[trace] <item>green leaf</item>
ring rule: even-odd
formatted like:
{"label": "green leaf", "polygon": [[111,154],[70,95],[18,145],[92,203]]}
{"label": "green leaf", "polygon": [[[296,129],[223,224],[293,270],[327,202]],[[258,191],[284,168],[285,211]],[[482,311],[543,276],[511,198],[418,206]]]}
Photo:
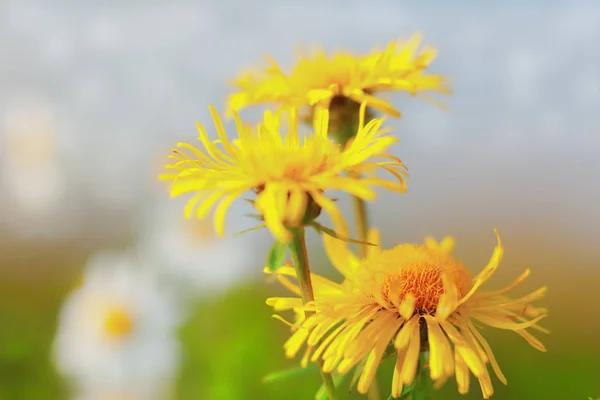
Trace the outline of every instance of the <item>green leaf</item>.
{"label": "green leaf", "polygon": [[429,399],[431,396],[432,383],[426,368],[425,367],[428,361],[429,355],[429,351],[424,351],[420,353],[419,362],[415,378],[409,386],[405,387],[399,399],[409,399],[414,400],[425,399]]}
{"label": "green leaf", "polygon": [[320,224],[315,221],[309,223],[316,231],[319,235],[323,233],[340,240],[350,243],[356,244],[373,246],[377,246],[377,245],[369,242],[365,242],[345,237],[342,236],[335,232],[335,231]]}
{"label": "green leaf", "polygon": [[312,372],[317,372],[318,368],[316,364],[311,363],[306,367],[297,366],[286,370],[278,371],[269,374],[262,378],[262,383],[273,383],[281,381]]}
{"label": "green leaf", "polygon": [[265,224],[261,224],[261,225],[251,228],[235,233],[234,236],[238,236],[244,234],[255,231],[262,228],[266,227],[266,225]]}
{"label": "green leaf", "polygon": [[275,242],[271,248],[268,255],[267,261],[267,265],[269,269],[273,271],[282,266],[285,260],[287,252],[288,245],[285,243]]}
{"label": "green leaf", "polygon": [[413,392],[416,386],[416,378],[411,384],[403,388],[403,390],[399,398],[400,400],[405,399],[409,399],[409,397]]}

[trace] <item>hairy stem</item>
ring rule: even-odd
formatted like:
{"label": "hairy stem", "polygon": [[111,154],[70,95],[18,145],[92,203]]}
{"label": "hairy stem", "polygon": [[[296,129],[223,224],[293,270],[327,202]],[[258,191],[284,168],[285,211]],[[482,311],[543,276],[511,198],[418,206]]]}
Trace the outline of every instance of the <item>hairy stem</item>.
{"label": "hairy stem", "polygon": [[432,382],[430,378],[428,365],[429,357],[429,351],[422,351],[420,355],[417,374],[415,380],[416,378],[416,384],[415,388],[411,393],[410,400],[430,400],[431,396],[432,388]]}
{"label": "hairy stem", "polygon": [[[292,261],[301,290],[302,298],[304,304],[311,301],[314,301],[314,294],[311,280],[308,255],[305,238],[305,232],[304,227],[293,229],[294,237],[289,246]],[[323,361],[319,360],[319,368],[323,382],[330,400],[334,400],[335,392],[335,387],[331,375],[323,372],[322,367]]]}

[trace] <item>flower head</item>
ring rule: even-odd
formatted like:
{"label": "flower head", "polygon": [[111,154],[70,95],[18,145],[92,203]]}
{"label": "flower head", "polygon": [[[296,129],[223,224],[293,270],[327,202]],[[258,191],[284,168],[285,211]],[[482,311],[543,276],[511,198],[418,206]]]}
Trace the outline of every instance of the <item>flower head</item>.
{"label": "flower head", "polygon": [[50,104],[21,104],[17,101],[8,108],[1,122],[2,140],[0,147],[0,201],[4,210],[0,216],[0,224],[10,225],[10,229],[19,235],[31,237],[39,236],[54,237],[65,233],[64,229],[72,228],[73,220],[68,218],[72,215],[64,206],[67,202],[65,197],[69,187],[66,172],[60,161],[60,155],[58,143],[58,131],[54,113]]}
{"label": "flower head", "polygon": [[399,117],[400,113],[386,101],[374,95],[381,91],[406,91],[414,95],[425,90],[435,90],[444,93],[448,92],[443,77],[435,75],[424,75],[424,71],[434,59],[436,55],[435,49],[427,47],[418,52],[422,39],[420,35],[415,35],[407,41],[399,43],[392,41],[384,51],[376,50],[367,55],[356,55],[344,52],[337,53],[330,57],[321,51],[311,58],[307,57],[300,60],[290,74],[283,72],[277,63],[269,58],[271,65],[262,73],[249,73],[243,75],[233,84],[240,90],[229,97],[228,109],[236,111],[253,104],[274,103],[284,109],[314,106],[320,111],[325,111],[347,99],[358,104],[365,102],[370,106],[394,117]]}
{"label": "flower head", "polygon": [[256,255],[256,245],[253,240],[236,240],[232,237],[221,241],[216,236],[211,222],[207,219],[186,219],[181,211],[181,204],[177,202],[170,202],[156,209],[152,208],[152,214],[144,219],[145,223],[141,239],[138,243],[138,250],[144,257],[144,265],[158,274],[162,282],[177,291],[179,297],[185,301],[194,301],[200,296],[205,296],[223,290],[237,282],[248,278],[250,274],[259,273],[247,268],[248,259]]}
{"label": "flower head", "polygon": [[[400,192],[405,190],[404,176],[405,168],[399,159],[383,152],[397,139],[385,135],[381,127],[383,119],[376,119],[361,127],[352,142],[343,147],[328,138],[328,120],[323,116],[315,120],[314,132],[301,136],[298,131],[297,113],[289,113],[288,133],[284,135],[280,133],[280,120],[267,111],[256,130],[243,126],[239,118],[235,116],[239,138],[229,141],[218,113],[211,107],[211,112],[219,137],[218,141],[210,141],[203,127],[198,124],[203,151],[189,144],[178,143],[179,150],[173,150],[175,163],[167,166],[173,173],[163,175],[161,179],[172,180],[171,197],[190,192],[194,193],[186,208],[185,214],[189,217],[195,213],[200,218],[205,217],[217,202],[215,214],[215,229],[219,235],[223,235],[225,215],[232,202],[245,193],[256,192],[256,199],[253,204],[274,236],[281,242],[290,242],[292,234],[289,229],[304,225],[315,219],[323,209],[330,215],[338,232],[343,235],[347,234],[347,228],[343,217],[334,202],[323,194],[326,189],[341,190],[367,200],[375,199],[374,185]],[[395,176],[399,182],[377,178],[374,173],[378,169],[387,170]]]}
{"label": "flower head", "polygon": [[[473,279],[460,262],[451,257],[450,238],[439,244],[429,238],[426,245],[404,244],[385,251],[372,246],[365,259],[360,260],[350,252],[343,242],[326,237],[325,246],[332,263],[346,278],[340,285],[313,274],[315,301],[304,306],[299,298],[271,298],[266,301],[278,311],[292,309],[300,316],[293,334],[284,346],[288,357],[293,357],[306,345],[303,362],[322,360],[325,373],[336,370],[343,375],[355,367],[363,369],[358,382],[358,392],[366,393],[374,378],[378,366],[385,355],[395,355],[396,359],[392,387],[392,397],[399,397],[404,387],[415,379],[420,353],[429,350],[429,374],[439,388],[449,377],[456,376],[459,393],[468,392],[470,372],[478,379],[485,399],[494,393],[486,364],[490,364],[497,377],[506,385],[506,380],[499,367],[491,348],[476,326],[475,322],[516,332],[535,348],[545,352],[544,347],[527,329],[546,331],[536,323],[547,315],[545,311],[531,306],[532,302],[545,296],[546,287],[541,288],[528,295],[514,299],[504,295],[528,276],[529,269],[505,289],[489,292],[480,290],[498,267],[503,253],[500,238],[488,265]],[[291,268],[283,267],[275,272],[282,283],[298,295],[298,287],[285,276],[295,276]],[[372,230],[369,242],[378,243],[377,233]],[[301,316],[306,312],[315,312],[305,318]]]}
{"label": "flower head", "polygon": [[162,288],[155,275],[137,266],[129,255],[114,253],[101,253],[92,258],[86,269],[82,285],[69,295],[60,314],[59,325],[53,348],[56,368],[75,385],[76,392],[85,398],[104,399],[119,395],[148,399],[164,398],[169,391],[178,371],[180,352],[176,334],[181,318],[178,301]]}

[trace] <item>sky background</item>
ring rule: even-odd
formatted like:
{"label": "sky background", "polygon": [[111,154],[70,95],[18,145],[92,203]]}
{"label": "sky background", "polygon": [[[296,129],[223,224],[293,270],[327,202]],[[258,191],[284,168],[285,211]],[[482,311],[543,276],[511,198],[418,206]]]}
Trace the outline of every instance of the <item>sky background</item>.
{"label": "sky background", "polygon": [[[230,89],[225,83],[246,66],[265,65],[263,54],[269,54],[286,67],[293,64],[295,49],[301,46],[362,52],[419,31],[440,53],[431,70],[449,77],[455,94],[445,100],[449,113],[405,94],[391,95],[405,117],[388,121],[401,141],[393,150],[408,165],[411,176],[408,195],[401,197],[384,193],[372,212],[377,225],[400,223],[411,228],[401,239],[415,239],[427,233],[448,234],[456,221],[472,220],[474,231],[493,240],[492,228],[516,219],[525,230],[540,225],[545,233],[585,241],[599,233],[600,217],[596,210],[600,197],[599,139],[600,63],[594,49],[600,38],[600,4],[593,1],[509,2],[425,2],[383,1],[375,3],[307,1],[293,4],[274,1],[235,2],[135,1],[80,2],[19,0],[3,2],[0,18],[0,110],[4,120],[36,108],[48,114],[58,142],[56,155],[67,178],[59,213],[70,234],[78,234],[94,215],[104,216],[95,224],[114,235],[126,232],[127,222],[151,203],[168,201],[164,186],[155,182],[155,175],[171,147],[179,141],[195,141],[195,120],[211,127],[208,104],[221,108]],[[10,188],[2,190],[3,214],[11,211]],[[249,225],[233,210],[228,226]],[[259,120],[257,109],[242,113],[250,121]],[[6,121],[0,129],[0,139],[7,137]],[[119,220],[120,228],[110,227]]]}
{"label": "sky background", "polygon": [[[61,178],[60,200],[49,215],[32,222],[13,221],[21,206],[6,181],[20,173],[15,164],[3,163],[0,176],[2,215],[7,235],[58,239],[94,233],[95,240],[127,236],[160,205],[167,202],[166,187],[154,179],[170,148],[180,141],[194,141],[196,120],[211,128],[208,104],[222,108],[230,87],[225,83],[246,66],[265,65],[264,54],[269,54],[285,67],[293,66],[295,51],[300,47],[363,52],[417,32],[440,51],[431,71],[448,76],[455,94],[445,99],[449,112],[401,93],[389,96],[405,115],[399,120],[387,120],[401,141],[392,151],[408,165],[411,177],[407,196],[383,193],[372,208],[372,223],[394,233],[389,243],[417,239],[427,234],[462,233],[467,241],[484,235],[493,241],[492,227],[508,233],[518,229],[543,240],[566,240],[569,246],[591,245],[600,233],[600,169],[595,165],[599,155],[600,62],[593,49],[600,38],[600,4],[594,1],[492,2],[484,5],[474,1],[442,2],[383,1],[374,3],[308,1],[294,4],[271,1],[235,2],[136,1],[88,2],[3,1],[0,16],[0,116],[0,149],[5,160],[10,158],[9,134],[28,130],[11,128],[12,120],[39,120],[55,137],[52,157]],[[229,215],[228,226],[231,233],[252,225],[241,216],[247,207],[240,201]],[[257,121],[261,112],[257,108],[242,113],[248,121]]]}

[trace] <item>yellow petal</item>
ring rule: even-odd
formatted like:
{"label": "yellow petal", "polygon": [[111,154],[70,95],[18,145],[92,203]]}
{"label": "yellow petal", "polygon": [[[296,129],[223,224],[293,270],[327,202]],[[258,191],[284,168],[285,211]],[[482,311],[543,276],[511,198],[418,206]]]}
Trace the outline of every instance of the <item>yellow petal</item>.
{"label": "yellow petal", "polygon": [[313,127],[313,131],[316,137],[328,138],[329,110],[328,104],[327,106],[317,104],[314,108]]}
{"label": "yellow petal", "polygon": [[286,221],[288,222],[290,227],[298,227],[301,223],[306,212],[308,201],[308,197],[307,193],[302,190],[294,189],[289,191],[289,196],[288,203],[286,209]]}
{"label": "yellow petal", "polygon": [[425,317],[428,333],[428,340],[430,351],[430,355],[429,362],[431,378],[434,380],[438,380],[443,377],[445,370],[445,363],[452,363],[451,354],[451,349],[447,339],[444,334],[439,325],[432,317],[427,316]]}
{"label": "yellow petal", "polygon": [[395,398],[399,398],[402,393],[403,389],[403,383],[400,377],[405,356],[406,352],[405,350],[398,350],[397,357],[395,364],[392,383],[392,396]]}
{"label": "yellow petal", "polygon": [[456,348],[455,350],[455,363],[456,379],[459,393],[464,394],[468,393],[469,389],[469,381],[470,375],[468,367],[464,360]]}
{"label": "yellow petal", "polygon": [[365,364],[357,386],[358,393],[366,394],[375,377],[376,372],[383,355],[393,336],[396,332],[400,325],[400,321],[397,319],[391,321],[388,325],[384,327],[380,334],[377,337],[375,346],[369,355]]}
{"label": "yellow petal", "polygon": [[233,156],[237,153],[236,149],[229,140],[226,133],[224,126],[220,117],[215,107],[211,105],[209,108],[219,139],[225,150],[228,154]]}
{"label": "yellow petal", "polygon": [[219,236],[224,236],[225,217],[228,210],[231,205],[243,192],[239,191],[230,194],[227,196],[220,202],[215,211],[214,224],[215,230]]}
{"label": "yellow petal", "polygon": [[359,259],[349,250],[347,243],[342,240],[334,238],[328,235],[323,235],[323,241],[325,249],[329,259],[337,270],[346,277],[353,273],[359,267]]}
{"label": "yellow petal", "polygon": [[266,304],[272,307],[277,311],[282,311],[292,309],[297,307],[301,307],[303,304],[301,298],[292,298],[276,297],[266,299]]}
{"label": "yellow petal", "polygon": [[413,329],[411,333],[410,339],[402,369],[401,376],[401,381],[406,385],[410,385],[415,378],[420,352],[420,332],[417,325],[417,329]]}
{"label": "yellow petal", "polygon": [[329,214],[331,218],[334,225],[334,229],[340,236],[347,237],[349,236],[349,230],[343,215],[337,207],[334,202],[330,200],[317,191],[313,190],[310,193],[314,201],[324,210]]}
{"label": "yellow petal", "polygon": [[502,372],[498,363],[489,344],[473,324],[469,322],[469,328],[475,337],[479,342],[482,346],[486,353],[492,367],[496,375],[501,382],[505,385],[507,385],[507,380]]}
{"label": "yellow petal", "polygon": [[460,300],[458,305],[464,304],[491,276],[495,272],[499,265],[503,255],[503,248],[501,242],[500,237],[497,231],[495,230],[496,235],[498,243],[494,250],[491,258],[487,265],[478,275],[474,280],[474,284],[468,293]]}
{"label": "yellow petal", "polygon": [[407,347],[409,343],[410,339],[413,334],[413,332],[418,331],[419,325],[419,321],[420,315],[415,315],[409,320],[404,325],[400,330],[395,339],[394,346],[398,349],[403,349]]}
{"label": "yellow petal", "polygon": [[273,185],[267,185],[263,191],[258,195],[255,204],[256,208],[262,213],[266,225],[276,239],[283,243],[289,243],[292,239],[292,233],[287,230],[283,223],[282,218],[283,217],[280,213],[278,205],[279,198],[275,197],[281,195]]}
{"label": "yellow petal", "polygon": [[307,338],[309,333],[308,329],[300,328],[292,335],[284,345],[286,357],[291,358],[295,356],[302,346]]}
{"label": "yellow petal", "polygon": [[223,196],[223,192],[215,191],[202,200],[198,207],[196,211],[196,218],[204,218],[210,211],[214,206]]}
{"label": "yellow petal", "polygon": [[366,246],[366,257],[369,258],[374,256],[380,253],[380,244],[381,242],[379,230],[374,228],[370,228],[367,234],[367,242],[376,245],[374,246]]}

